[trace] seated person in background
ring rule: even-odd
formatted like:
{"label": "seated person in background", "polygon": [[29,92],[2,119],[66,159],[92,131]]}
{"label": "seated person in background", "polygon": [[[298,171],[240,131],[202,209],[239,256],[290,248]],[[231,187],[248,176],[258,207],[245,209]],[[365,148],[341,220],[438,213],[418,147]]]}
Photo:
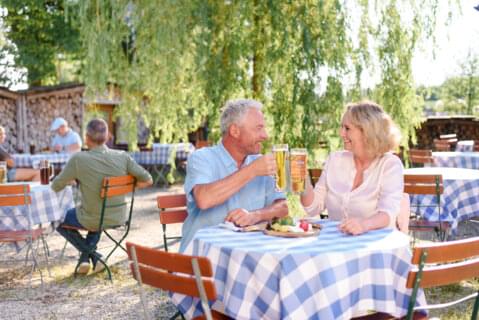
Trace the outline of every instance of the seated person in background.
{"label": "seated person in background", "polygon": [[81,138],[78,134],[68,127],[68,122],[64,119],[59,117],[55,119],[52,123],[50,130],[57,132],[53,138],[52,142],[51,147],[54,152],[67,152],[71,153],[76,152],[81,150],[82,142]]}
{"label": "seated person in background", "polygon": [[40,171],[35,169],[27,168],[15,168],[15,164],[13,159],[9,153],[1,145],[6,141],[6,132],[4,127],[0,126],[0,161],[6,161],[8,170],[7,173],[7,182],[20,181],[40,181]]}
{"label": "seated person in background", "polygon": [[[108,128],[106,122],[101,119],[92,119],[87,126],[86,141],[89,151],[76,153],[71,157],[62,171],[53,181],[51,186],[54,191],[58,192],[75,179],[79,182],[79,186],[82,196],[82,202],[78,209],[72,208],[67,212],[64,222],[56,230],[81,252],[78,273],[88,274],[91,260],[95,269],[98,258],[82,253],[82,248],[96,246],[102,233],[89,231],[86,239],[76,230],[64,228],[64,226],[84,227],[90,230],[97,230],[101,213],[102,201],[100,194],[103,178],[111,176],[121,176],[129,174],[137,178],[137,187],[145,187],[152,184],[152,177],[147,171],[136,163],[126,152],[109,149],[105,144],[108,138]],[[125,206],[110,208],[106,212],[104,218],[105,227],[122,224],[126,219]]]}
{"label": "seated person in background", "polygon": [[275,181],[273,177],[276,172],[275,160],[271,154],[265,155],[260,154],[262,142],[268,138],[266,131],[264,117],[261,111],[262,104],[254,100],[236,100],[227,102],[223,110],[220,122],[222,137],[221,142],[214,146],[202,148],[192,153],[187,162],[187,173],[184,187],[187,198],[188,215],[182,230],[183,236],[180,251],[184,250],[198,229],[218,224],[226,220],[241,226],[246,226],[269,220],[287,215],[288,211],[284,194],[275,191]]}
{"label": "seated person in background", "polygon": [[339,227],[342,232],[355,235],[361,234],[371,230],[388,227],[396,227],[396,218],[400,211],[400,205],[403,194],[403,166],[399,158],[390,152],[396,149],[400,140],[400,132],[389,116],[379,105],[368,101],[359,103],[348,105],[342,119],[340,134],[343,141],[345,150],[332,153],[327,160],[321,176],[314,189],[308,181],[305,192],[300,198],[308,215],[316,215],[327,209],[330,220],[341,220]]}

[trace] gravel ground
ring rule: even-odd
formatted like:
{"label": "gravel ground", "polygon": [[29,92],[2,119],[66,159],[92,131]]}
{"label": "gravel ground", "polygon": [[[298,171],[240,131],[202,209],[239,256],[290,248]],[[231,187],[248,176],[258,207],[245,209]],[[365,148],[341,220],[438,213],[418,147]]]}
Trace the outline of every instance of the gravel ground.
{"label": "gravel ground", "polygon": [[[44,281],[43,288],[40,284],[39,272],[35,271],[31,286],[29,280],[29,271],[21,261],[14,265],[10,262],[0,262],[0,319],[142,319],[143,315],[136,281],[132,279],[126,260],[126,255],[122,250],[117,250],[111,261],[112,265],[113,282],[106,280],[106,273],[91,274],[74,278],[72,274],[78,257],[76,250],[69,244],[62,258],[61,254],[65,240],[55,232],[47,237],[50,250],[51,277],[47,275],[43,255],[40,256]],[[162,232],[156,205],[156,196],[162,193],[174,193],[182,191],[182,185],[176,185],[167,189],[149,188],[138,191],[135,200],[134,218],[128,240],[154,247],[162,247]],[[148,287],[144,287],[148,303],[147,309],[155,319],[168,319],[177,311],[162,291]],[[459,230],[459,237],[479,235],[479,223],[464,223]],[[14,258],[23,260],[25,251],[13,256],[11,248],[0,247],[1,260]],[[103,236],[99,246],[104,253],[113,244]],[[172,234],[180,231],[180,225],[167,230]],[[177,250],[177,243],[171,250]]]}
{"label": "gravel ground", "polygon": [[[44,284],[42,288],[39,271],[35,271],[30,286],[29,277],[29,269],[24,266],[23,262],[12,263],[11,258],[21,259],[25,258],[25,250],[16,255],[12,255],[12,248],[0,247],[1,260],[11,259],[0,263],[0,319],[142,319],[143,315],[139,297],[138,287],[127,266],[126,255],[122,250],[118,249],[111,259],[113,282],[106,280],[106,273],[90,274],[86,276],[73,277],[73,273],[78,257],[76,249],[72,245],[67,245],[64,255],[60,255],[66,240],[54,232],[47,237],[50,253],[51,278],[47,272],[44,255],[40,254],[41,269],[44,276]],[[134,215],[129,235],[127,240],[155,247],[162,247],[162,233],[155,197],[161,193],[175,193],[182,190],[182,185],[175,185],[167,189],[153,188],[138,190],[135,199]],[[148,309],[155,319],[168,319],[177,311],[162,291],[147,287],[144,287],[148,303]],[[101,252],[107,252],[113,243],[103,236],[99,246]],[[180,231],[180,225],[167,230],[169,234]]]}

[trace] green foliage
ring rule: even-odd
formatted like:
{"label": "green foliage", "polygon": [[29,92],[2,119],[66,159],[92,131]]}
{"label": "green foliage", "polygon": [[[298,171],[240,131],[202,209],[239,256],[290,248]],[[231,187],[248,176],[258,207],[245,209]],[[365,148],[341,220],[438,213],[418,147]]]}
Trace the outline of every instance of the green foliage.
{"label": "green foliage", "polygon": [[[71,2],[71,15],[81,31],[83,47],[86,54],[84,76],[90,94],[95,95],[109,90],[109,83],[119,86],[123,101],[118,114],[128,121],[131,143],[135,144],[137,118],[142,117],[157,137],[164,141],[186,139],[186,134],[208,119],[213,141],[219,137],[219,116],[221,107],[229,98],[252,97],[264,102],[272,130],[272,142],[283,142],[295,147],[307,147],[310,151],[317,148],[319,141],[327,141],[329,148],[336,148],[339,123],[344,104],[350,99],[356,100],[367,97],[378,100],[399,124],[405,137],[404,143],[412,136],[419,121],[421,99],[417,97],[413,88],[411,69],[411,58],[419,40],[430,35],[434,29],[437,0],[398,2],[394,0],[370,3],[366,0],[347,2],[336,0],[313,0],[281,1],[263,0],[223,1],[121,0],[113,1],[98,0]],[[375,63],[381,71],[381,82],[375,90],[365,94],[361,76]],[[347,98],[344,93],[351,73],[356,82]],[[353,28],[351,21],[359,17],[358,28]]]}
{"label": "green foliage", "polygon": [[417,88],[417,94],[422,96],[428,102],[433,105],[434,111],[451,114],[466,114],[471,115],[476,113],[475,107],[479,106],[479,77],[479,56],[470,51],[465,59],[459,63],[460,76],[450,77],[439,86],[427,87],[421,87]]}
{"label": "green foliage", "polygon": [[146,0],[140,1],[119,0],[117,1],[80,1],[70,8],[70,15],[82,31],[81,38],[86,56],[83,74],[88,90],[86,94],[92,97],[113,91],[113,84],[120,89],[122,104],[116,110],[116,115],[121,116],[122,126],[128,134],[130,144],[136,146],[138,118],[142,118],[155,137],[159,137],[162,142],[187,139],[187,134],[199,126],[206,113],[208,101],[203,98],[204,94],[196,80],[195,51],[195,43],[191,40],[193,31],[191,7],[188,2]]}
{"label": "green foliage", "polygon": [[379,43],[378,53],[381,66],[382,80],[381,84],[376,88],[375,96],[375,100],[383,105],[400,127],[404,136],[402,144],[407,147],[409,140],[416,144],[415,128],[420,125],[423,101],[415,92],[412,76],[411,63],[413,54],[420,31],[418,12],[412,12],[415,14],[411,27],[406,27],[401,19],[396,1],[391,1],[382,8],[382,18],[377,30]]}
{"label": "green foliage", "polygon": [[62,78],[61,71],[65,64],[69,64],[78,58],[79,48],[79,36],[78,29],[74,28],[65,18],[62,0],[43,1],[37,0],[1,0],[1,5],[4,10],[3,20],[7,38],[11,41],[3,47],[3,52],[13,55],[17,67],[25,67],[28,71],[27,79],[29,85],[41,85],[58,83]]}
{"label": "green foliage", "polygon": [[458,77],[453,77],[446,80],[441,87],[442,91],[442,96],[444,100],[444,111],[467,114],[473,114],[475,106],[479,105],[479,56],[469,52],[468,56],[460,65],[462,76]]}

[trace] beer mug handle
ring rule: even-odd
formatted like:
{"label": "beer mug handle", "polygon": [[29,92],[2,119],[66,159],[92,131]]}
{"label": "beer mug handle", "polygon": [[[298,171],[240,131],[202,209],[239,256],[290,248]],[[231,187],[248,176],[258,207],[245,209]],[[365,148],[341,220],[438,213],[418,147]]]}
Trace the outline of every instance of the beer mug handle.
{"label": "beer mug handle", "polygon": [[55,172],[55,169],[53,164],[51,163],[49,166],[49,180],[51,181],[54,176]]}

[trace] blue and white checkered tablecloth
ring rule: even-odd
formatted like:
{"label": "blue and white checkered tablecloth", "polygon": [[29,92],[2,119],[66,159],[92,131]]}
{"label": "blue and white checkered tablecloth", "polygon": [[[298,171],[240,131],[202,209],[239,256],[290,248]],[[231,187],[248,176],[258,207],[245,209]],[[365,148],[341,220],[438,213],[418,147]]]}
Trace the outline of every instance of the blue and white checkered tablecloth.
{"label": "blue and white checkered tablecloth", "polygon": [[[454,236],[457,232],[458,223],[473,217],[479,216],[479,170],[459,168],[430,167],[426,168],[416,168],[406,169],[403,173],[410,174],[442,174],[444,190],[441,199],[441,220],[451,222],[451,231]],[[437,201],[435,196],[429,195],[410,195],[411,210],[415,210],[414,206],[421,205],[420,213],[427,221],[439,221],[439,213],[437,209],[434,205]],[[431,206],[432,207],[424,207],[422,206]]]}
{"label": "blue and white checkered tablecloth", "polygon": [[186,160],[189,154],[195,150],[194,146],[190,143],[178,143],[174,144],[153,144],[153,151],[147,151],[131,152],[130,154],[135,161],[141,165],[164,165],[168,164],[168,160],[173,156],[172,152],[175,152],[175,159],[180,160]]}
{"label": "blue and white checkered tablecloth", "polygon": [[[375,310],[389,313],[396,317],[405,316],[410,292],[405,286],[408,273],[411,267],[411,254],[409,248],[409,237],[396,230],[387,229],[372,231],[359,236],[345,235],[338,230],[338,222],[322,221],[324,227],[318,237],[298,238],[284,238],[268,236],[260,232],[242,233],[216,227],[200,229],[184,253],[208,257],[212,262],[214,273],[214,279],[219,301],[225,307],[224,312],[235,319],[348,319],[367,310]],[[177,294],[171,294],[172,300],[188,318],[199,315],[202,309],[199,300]],[[424,294],[420,292],[418,301],[420,305],[426,304]]]}
{"label": "blue and white checkered tablecloth", "polygon": [[434,152],[432,153],[434,160],[435,166],[440,167],[465,168],[470,169],[479,169],[479,152]]}
{"label": "blue and white checkered tablecloth", "polygon": [[456,145],[456,151],[459,152],[474,152],[474,140],[461,140],[463,141],[458,141]]}
{"label": "blue and white checkered tablecloth", "polygon": [[[31,194],[32,202],[30,206],[32,217],[33,225],[45,224],[53,222],[62,222],[65,216],[67,210],[74,207],[73,196],[71,187],[67,187],[61,191],[57,193],[52,190],[49,185],[41,185],[37,183],[31,183]],[[28,229],[28,219],[26,206],[18,206],[16,207],[0,207],[0,230],[5,231],[24,230]]]}
{"label": "blue and white checkered tablecloth", "polygon": [[71,155],[70,153],[44,153],[42,154],[33,154],[35,155],[27,154],[13,154],[12,157],[15,163],[15,167],[29,167],[38,168],[41,160],[47,160],[51,163],[65,164],[67,162]]}

